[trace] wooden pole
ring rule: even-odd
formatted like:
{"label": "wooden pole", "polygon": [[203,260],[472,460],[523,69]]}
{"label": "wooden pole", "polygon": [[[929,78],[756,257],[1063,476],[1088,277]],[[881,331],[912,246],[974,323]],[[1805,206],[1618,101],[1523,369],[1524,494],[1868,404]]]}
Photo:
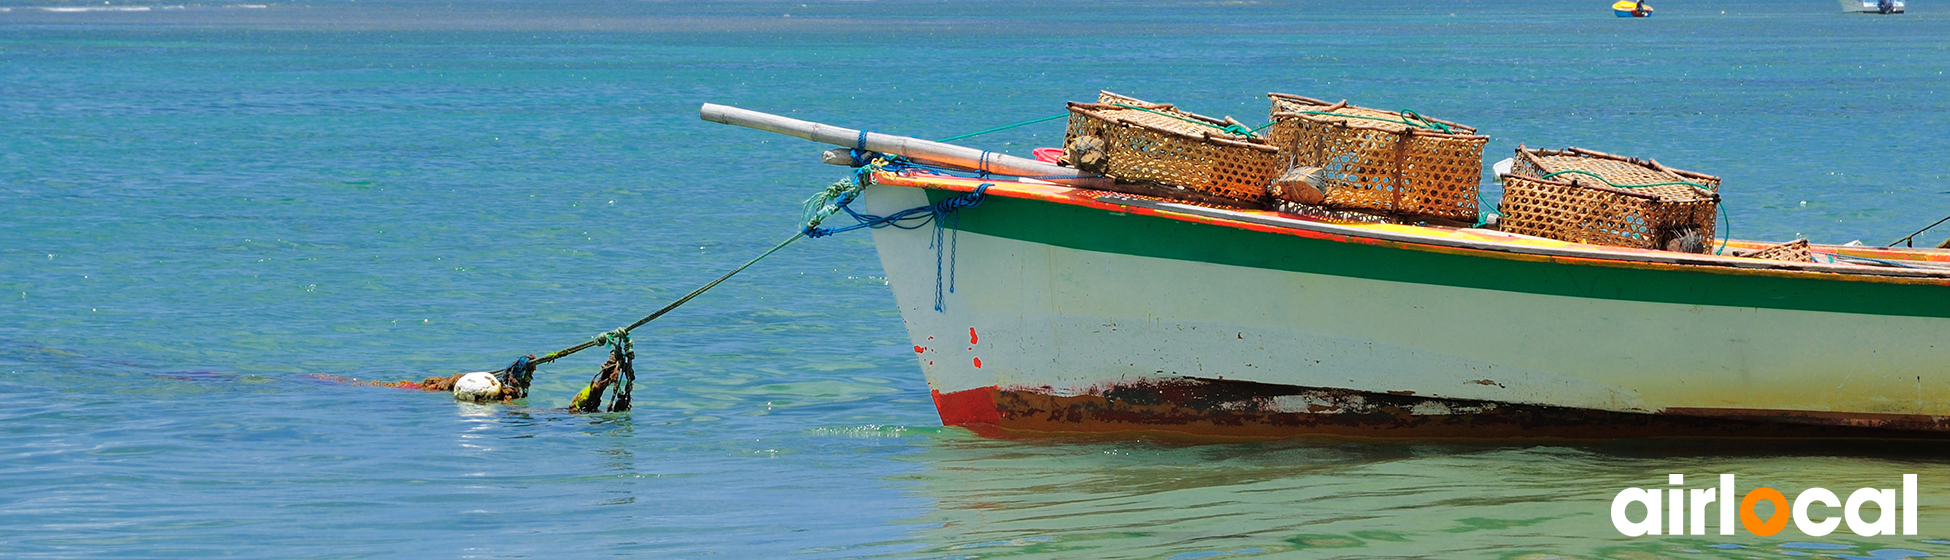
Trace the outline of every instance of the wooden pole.
{"label": "wooden pole", "polygon": [[[1110,186],[1111,179],[1069,168],[1024,158],[920,139],[868,132],[864,136],[864,149],[993,174],[1035,178],[1056,183],[1091,188]],[[699,111],[703,120],[777,133],[844,147],[859,147],[862,139],[861,131],[715,104],[704,104]]]}

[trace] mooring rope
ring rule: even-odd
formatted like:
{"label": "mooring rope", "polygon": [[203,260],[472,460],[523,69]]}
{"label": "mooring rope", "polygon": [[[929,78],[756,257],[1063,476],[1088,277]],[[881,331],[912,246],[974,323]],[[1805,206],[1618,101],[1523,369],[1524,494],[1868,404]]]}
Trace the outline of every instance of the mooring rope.
{"label": "mooring rope", "polygon": [[[629,410],[630,392],[634,380],[632,331],[678,308],[801,238],[818,238],[858,229],[893,227],[904,229],[915,229],[931,224],[937,227],[933,243],[937,251],[936,310],[943,309],[942,259],[947,258],[947,292],[953,292],[954,257],[952,247],[942,248],[956,243],[958,236],[950,235],[944,240],[944,229],[953,229],[958,222],[958,210],[980,206],[991,183],[982,183],[972,192],[883,216],[860,213],[849,207],[870,181],[870,175],[887,164],[899,162],[898,158],[856,152],[855,161],[874,155],[873,161],[860,166],[852,178],[835,183],[806,201],[802,229],[759,255],[627,326],[602,333],[576,345],[540,356],[522,356],[496,374],[508,399],[526,398],[536,367],[597,346],[612,347],[611,357],[603,369],[572,402],[571,410],[593,412],[599,408],[603,390],[612,384],[618,388],[609,411]],[[822,221],[842,211],[857,222],[852,225],[835,228],[821,228]],[[864,145],[865,135],[863,131],[859,140]]]}
{"label": "mooring rope", "polygon": [[598,344],[612,347],[611,355],[588,384],[571,400],[570,409],[579,412],[596,412],[602,409],[601,402],[603,394],[610,387],[615,387],[613,400],[607,411],[612,413],[630,410],[634,378],[633,360],[635,356],[629,333],[621,328],[596,337]]}
{"label": "mooring rope", "polygon": [[525,398],[532,381],[533,376],[537,363],[532,355],[518,357],[507,367],[496,374],[496,378],[502,384],[504,396],[509,394],[508,398]]}
{"label": "mooring rope", "polygon": [[[936,228],[932,244],[937,252],[935,308],[938,312],[944,308],[942,261],[946,256],[946,293],[953,293],[955,261],[953,245],[958,242],[959,211],[981,205],[992,183],[981,183],[971,192],[883,216],[859,213],[850,207],[869,183],[872,172],[910,168],[938,171],[893,155],[879,154],[865,150],[869,132],[860,130],[851,154],[856,171],[852,178],[834,183],[805,201],[802,229],[766,251],[631,324],[598,335],[576,345],[539,356],[521,356],[495,375],[504,386],[504,399],[526,398],[536,367],[600,345],[612,348],[611,356],[597,376],[572,400],[571,410],[590,413],[599,409],[603,390],[612,385],[617,387],[609,412],[629,410],[634,376],[632,331],[671,312],[801,238],[818,238],[859,229],[893,227],[913,230],[933,223]],[[822,221],[842,211],[857,222],[852,225],[835,228],[821,228]],[[954,137],[961,138],[1056,119],[1064,114]],[[954,234],[945,234],[944,229],[956,229]],[[984,168],[988,153],[983,152]]]}
{"label": "mooring rope", "polygon": [[580,344],[535,358],[531,362],[529,372],[536,365],[547,363],[589,348],[605,344],[609,336],[620,331],[624,335],[645,324],[656,319],[699,296],[740,272],[797,240],[807,235],[802,231],[786,239],[765,252],[706,284],[696,289],[679,299],[625,327],[602,334]]}

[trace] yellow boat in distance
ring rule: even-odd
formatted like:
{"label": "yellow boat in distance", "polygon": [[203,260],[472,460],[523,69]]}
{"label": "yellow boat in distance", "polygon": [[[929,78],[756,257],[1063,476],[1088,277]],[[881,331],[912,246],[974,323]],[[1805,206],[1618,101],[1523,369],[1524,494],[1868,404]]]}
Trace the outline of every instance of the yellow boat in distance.
{"label": "yellow boat in distance", "polygon": [[1612,6],[1617,17],[1649,17],[1653,12],[1653,8],[1641,1],[1637,0],[1619,0]]}

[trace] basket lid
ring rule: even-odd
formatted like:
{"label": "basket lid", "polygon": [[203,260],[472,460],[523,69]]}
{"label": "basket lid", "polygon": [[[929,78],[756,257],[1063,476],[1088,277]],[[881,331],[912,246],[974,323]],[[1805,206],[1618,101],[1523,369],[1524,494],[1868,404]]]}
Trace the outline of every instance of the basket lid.
{"label": "basket lid", "polygon": [[1085,110],[1103,118],[1121,121],[1138,126],[1196,137],[1209,136],[1242,142],[1259,143],[1264,142],[1250,127],[1230,118],[1220,119],[1181,110],[1170,104],[1152,103],[1102,90],[1096,104],[1071,104],[1072,110]]}
{"label": "basket lid", "polygon": [[1562,150],[1529,149],[1521,145],[1517,149],[1518,168],[1527,167],[1540,178],[1570,179],[1574,177],[1601,181],[1613,187],[1640,190],[1667,186],[1688,187],[1716,191],[1720,181],[1719,177],[1666,167],[1655,160],[1642,160],[1572,147]]}
{"label": "basket lid", "polygon": [[1269,92],[1268,96],[1272,101],[1272,113],[1275,118],[1286,116],[1372,128],[1398,133],[1407,130],[1419,132],[1465,135],[1475,135],[1475,128],[1449,121],[1425,117],[1412,110],[1387,111],[1351,105],[1345,100],[1336,103],[1295,95]]}

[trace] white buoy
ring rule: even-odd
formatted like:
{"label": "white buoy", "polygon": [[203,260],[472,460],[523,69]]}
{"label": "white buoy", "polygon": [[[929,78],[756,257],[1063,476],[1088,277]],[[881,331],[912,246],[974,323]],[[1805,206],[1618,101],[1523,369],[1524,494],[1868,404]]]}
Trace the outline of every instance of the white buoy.
{"label": "white buoy", "polygon": [[463,375],[453,384],[453,395],[456,400],[467,402],[486,402],[500,399],[502,392],[502,384],[494,374],[489,372],[472,372]]}

